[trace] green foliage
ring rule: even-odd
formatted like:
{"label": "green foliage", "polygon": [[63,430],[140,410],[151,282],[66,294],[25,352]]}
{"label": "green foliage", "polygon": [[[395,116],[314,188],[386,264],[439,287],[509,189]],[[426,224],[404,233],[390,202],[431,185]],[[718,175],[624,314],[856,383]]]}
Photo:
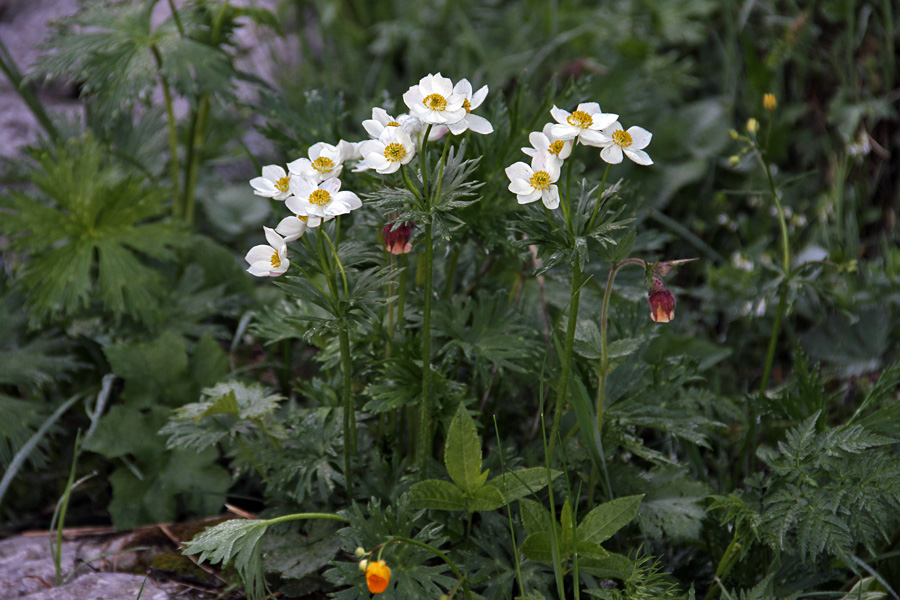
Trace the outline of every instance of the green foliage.
{"label": "green foliage", "polygon": [[127,315],[144,323],[152,323],[158,316],[154,307],[159,303],[161,275],[147,260],[172,261],[175,257],[174,249],[186,245],[188,238],[176,225],[160,219],[165,207],[160,191],[109,163],[98,143],[88,138],[71,140],[53,150],[36,153],[36,166],[30,177],[40,191],[36,198],[18,191],[0,198],[0,207],[13,212],[4,217],[0,231],[15,237],[11,248],[30,253],[30,259],[18,280],[28,295],[34,321],[74,317],[85,313],[97,303],[117,318]]}
{"label": "green foliage", "polygon": [[222,523],[206,530],[185,544],[185,555],[200,554],[197,560],[225,564],[233,562],[236,569],[244,584],[247,596],[252,599],[260,599],[265,597],[267,589],[263,571],[262,546],[262,539],[270,523],[264,520],[244,520],[234,519]]}

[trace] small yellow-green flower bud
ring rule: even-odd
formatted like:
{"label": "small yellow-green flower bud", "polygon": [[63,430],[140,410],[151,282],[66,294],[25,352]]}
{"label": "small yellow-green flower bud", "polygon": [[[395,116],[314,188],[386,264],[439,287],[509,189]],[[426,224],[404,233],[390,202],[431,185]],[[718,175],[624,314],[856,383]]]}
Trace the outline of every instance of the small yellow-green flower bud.
{"label": "small yellow-green flower bud", "polygon": [[737,155],[732,155],[729,159],[729,166],[734,166],[738,165],[740,161],[740,157]]}
{"label": "small yellow-green flower bud", "polygon": [[754,134],[758,131],[759,127],[759,122],[754,118],[749,118],[746,124],[747,131],[752,134]]}
{"label": "small yellow-green flower bud", "polygon": [[763,99],[763,105],[765,109],[769,112],[774,111],[777,105],[777,101],[775,95],[770,93],[765,93]]}
{"label": "small yellow-green flower bud", "polygon": [[368,565],[368,560],[362,559],[359,563],[359,568],[361,572],[366,572]]}
{"label": "small yellow-green flower bud", "polygon": [[729,133],[730,138],[735,140],[738,139],[740,134],[734,129],[730,129],[728,133]]}
{"label": "small yellow-green flower bud", "polygon": [[367,555],[368,554],[365,550],[365,549],[361,547],[357,547],[355,551],[355,555],[359,558],[361,558]]}

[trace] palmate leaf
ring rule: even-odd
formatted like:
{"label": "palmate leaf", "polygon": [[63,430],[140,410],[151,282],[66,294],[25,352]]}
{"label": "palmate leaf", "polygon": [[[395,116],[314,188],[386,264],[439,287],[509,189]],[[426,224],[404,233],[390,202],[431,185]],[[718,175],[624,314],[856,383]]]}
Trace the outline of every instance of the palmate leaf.
{"label": "palmate leaf", "polygon": [[12,248],[30,253],[30,259],[20,274],[19,283],[29,295],[33,309],[32,318],[36,321],[75,316],[96,301],[116,317],[127,315],[145,323],[152,322],[161,280],[159,273],[145,263],[145,258],[166,261],[174,258],[174,249],[186,245],[190,238],[177,225],[158,219],[165,209],[161,192],[125,175],[109,164],[100,146],[89,137],[69,141],[52,152],[42,152],[37,155],[38,166],[31,177],[42,193],[37,199],[19,192],[0,198],[0,207],[11,211],[0,223],[0,231],[14,237]]}
{"label": "palmate leaf", "polygon": [[192,11],[186,11],[181,20],[189,35],[182,36],[172,18],[153,29],[151,17],[156,0],[145,0],[135,3],[94,0],[73,16],[60,20],[54,33],[43,46],[45,52],[36,63],[31,79],[46,77],[80,81],[82,96],[96,96],[101,114],[114,114],[123,106],[129,106],[149,96],[162,75],[168,83],[183,95],[195,95],[201,90],[215,95],[229,92],[233,72],[227,55],[215,48],[192,39],[191,35],[202,28],[202,22],[192,18]]}
{"label": "palmate leaf", "polygon": [[247,596],[252,599],[259,599],[264,597],[266,593],[262,556],[262,538],[268,528],[269,522],[264,520],[245,520],[233,519],[208,529],[190,541],[185,543],[184,555],[199,554],[198,560],[202,562],[207,560],[214,564],[219,563],[226,564],[233,561],[239,575],[244,583]]}

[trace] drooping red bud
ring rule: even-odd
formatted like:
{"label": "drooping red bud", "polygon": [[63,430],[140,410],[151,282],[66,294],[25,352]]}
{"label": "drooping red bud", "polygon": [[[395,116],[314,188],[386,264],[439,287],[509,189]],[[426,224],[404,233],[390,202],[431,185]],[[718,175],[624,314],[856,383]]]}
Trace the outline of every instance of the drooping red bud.
{"label": "drooping red bud", "polygon": [[382,234],[386,250],[392,254],[397,255],[409,253],[412,249],[412,245],[409,241],[414,225],[413,223],[404,223],[393,229],[393,224],[389,223],[382,229]]}
{"label": "drooping red bud", "polygon": [[667,323],[674,319],[675,304],[676,304],[674,296],[665,286],[661,280],[654,278],[652,288],[648,295],[648,302],[650,309],[652,321],[660,323]]}

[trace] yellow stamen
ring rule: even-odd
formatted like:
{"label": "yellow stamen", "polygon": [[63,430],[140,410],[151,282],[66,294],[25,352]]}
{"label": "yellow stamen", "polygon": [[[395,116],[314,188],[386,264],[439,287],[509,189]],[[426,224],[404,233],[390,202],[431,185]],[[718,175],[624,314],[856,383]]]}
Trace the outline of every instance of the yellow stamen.
{"label": "yellow stamen", "polygon": [[312,165],[315,170],[321,173],[326,173],[331,171],[335,166],[334,161],[328,157],[320,156],[312,162]]}
{"label": "yellow stamen", "polygon": [[397,142],[387,144],[384,151],[384,155],[387,160],[391,162],[398,162],[403,160],[406,156],[407,152],[403,145]]}
{"label": "yellow stamen", "polygon": [[281,192],[285,192],[289,191],[290,176],[286,176],[278,179],[275,183],[275,188]]}
{"label": "yellow stamen", "polygon": [[548,153],[558,156],[564,148],[565,142],[561,140],[558,140],[551,143],[548,149]]}
{"label": "yellow stamen", "polygon": [[273,268],[279,268],[281,265],[281,260],[278,254],[278,252],[275,252],[272,256],[270,262],[270,263]]}
{"label": "yellow stamen", "polygon": [[387,127],[391,126],[398,127],[401,125],[396,121],[390,121],[384,126]]}
{"label": "yellow stamen", "polygon": [[300,215],[296,215],[298,219],[304,222],[307,222],[309,217],[307,216]]}
{"label": "yellow stamen", "polygon": [[529,182],[535,190],[545,190],[549,188],[551,184],[551,176],[545,171],[536,171],[530,179]]}
{"label": "yellow stamen", "polygon": [[423,103],[428,109],[435,111],[442,111],[446,110],[447,103],[446,99],[442,96],[438,94],[432,94],[424,98]]}
{"label": "yellow stamen", "polygon": [[331,197],[329,192],[325,190],[318,189],[311,193],[309,197],[309,202],[313,204],[322,206],[327,204],[331,201]]}
{"label": "yellow stamen", "polygon": [[587,129],[593,124],[592,116],[584,111],[577,110],[567,117],[567,121],[571,126]]}
{"label": "yellow stamen", "polygon": [[620,129],[613,132],[612,135],[612,139],[614,143],[623,148],[631,146],[633,142],[632,136],[628,132],[624,130]]}
{"label": "yellow stamen", "polygon": [[463,103],[463,107],[468,115],[471,111],[471,105],[469,100],[465,99]]}

